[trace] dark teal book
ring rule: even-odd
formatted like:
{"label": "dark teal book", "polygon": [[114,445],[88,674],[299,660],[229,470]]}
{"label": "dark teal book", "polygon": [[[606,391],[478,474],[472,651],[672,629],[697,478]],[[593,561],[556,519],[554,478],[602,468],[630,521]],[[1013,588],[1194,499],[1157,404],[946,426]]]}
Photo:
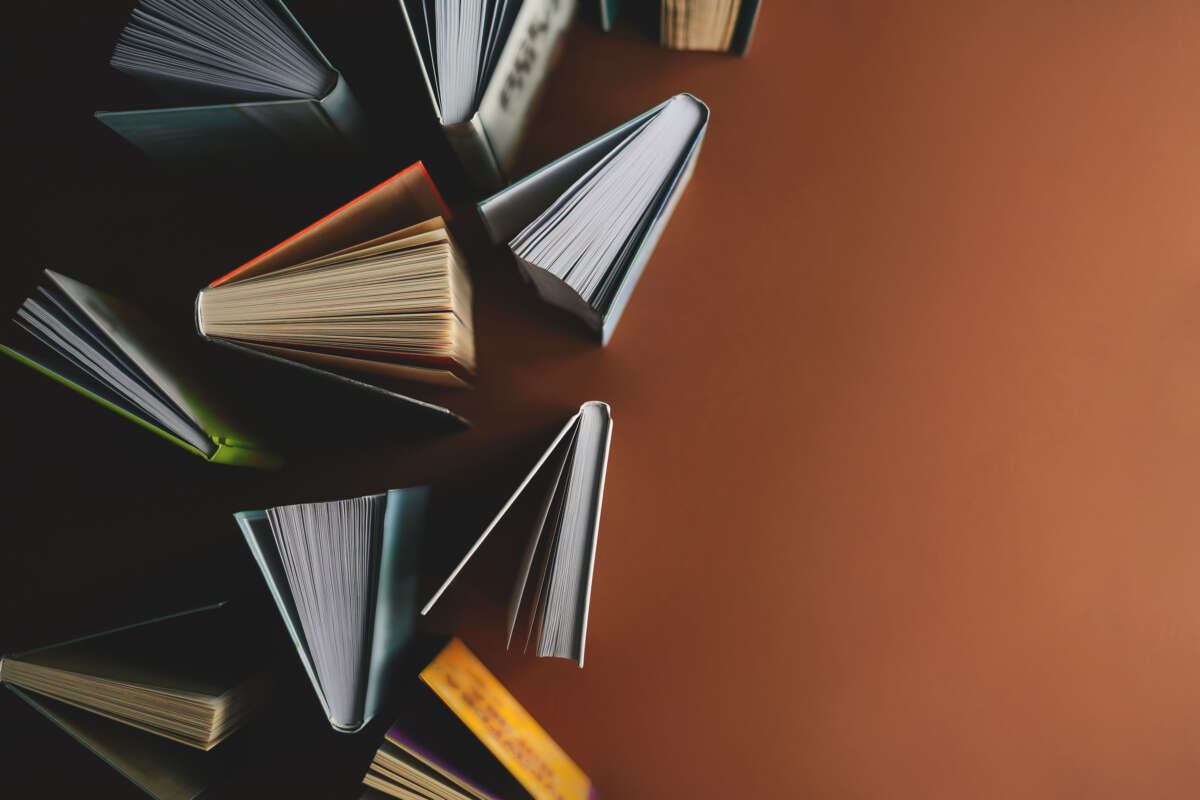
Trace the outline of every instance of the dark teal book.
{"label": "dark teal book", "polygon": [[543,300],[583,320],[603,344],[607,344],[666,225],[694,170],[710,113],[704,102],[687,93],[679,94],[540,169],[480,203],[478,208],[492,242],[508,244],[524,277],[533,283]]}
{"label": "dark teal book", "polygon": [[271,695],[271,648],[244,604],[217,602],[170,613],[0,658],[0,680],[18,697],[154,799],[161,800],[195,800],[228,785],[246,739],[239,731],[265,707]]}
{"label": "dark teal book", "polygon": [[286,154],[314,154],[356,150],[366,137],[363,115],[344,78],[333,67],[283,3],[276,0],[141,0],[117,44],[111,61],[112,67],[139,78],[177,106],[141,110],[96,112],[96,118],[154,160],[168,166],[201,165],[220,160],[248,164]]}
{"label": "dark teal book", "polygon": [[429,487],[413,487],[338,501],[284,505],[263,510],[239,512],[234,516],[268,587],[324,713],[335,731],[357,732],[372,720],[393,686],[392,676],[415,628],[418,545],[424,530]]}

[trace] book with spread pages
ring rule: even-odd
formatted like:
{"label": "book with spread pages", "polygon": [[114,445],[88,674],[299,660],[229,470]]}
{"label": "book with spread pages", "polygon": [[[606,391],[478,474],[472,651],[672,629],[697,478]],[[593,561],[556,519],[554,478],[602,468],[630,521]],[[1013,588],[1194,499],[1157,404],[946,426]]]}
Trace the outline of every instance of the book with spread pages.
{"label": "book with spread pages", "polygon": [[196,328],[205,339],[255,355],[284,362],[382,394],[463,427],[466,421],[446,409],[376,386],[369,379],[418,381],[451,387],[466,387],[475,369],[471,284],[462,255],[445,225],[449,212],[420,161],[211,284],[198,294],[195,306]]}
{"label": "book with spread pages", "polygon": [[708,107],[690,94],[679,94],[537,171],[479,204],[479,210],[493,243],[508,243],[524,276],[532,281],[543,300],[581,318],[607,344],[642,272],[693,171],[709,117]]}
{"label": "book with spread pages", "polygon": [[344,500],[281,506],[259,511],[238,512],[235,516],[273,598],[326,716],[334,730],[353,733],[369,723],[387,697],[400,654],[413,632],[416,614],[416,553],[424,528],[429,487],[415,487]]}
{"label": "book with spread pages", "polygon": [[42,285],[18,308],[8,342],[0,345],[0,351],[90,398],[176,444],[212,462],[269,468],[281,465],[281,458],[264,450],[254,439],[242,434],[215,392],[206,391],[206,386],[187,372],[185,359],[169,346],[160,331],[135,309],[116,298],[56,272],[45,269]]}
{"label": "book with spread pages", "polygon": [[400,716],[389,729],[363,780],[369,793],[411,800],[489,800],[525,798],[531,800],[590,800],[598,795],[586,775],[462,642],[452,638],[403,690]]}
{"label": "book with spread pages", "polygon": [[[728,52],[745,55],[748,50],[760,6],[762,0],[661,0],[657,21],[660,45],[671,49]],[[600,25],[604,31],[610,30],[621,6],[620,0],[599,0]]]}
{"label": "book with spread pages", "polygon": [[271,693],[269,669],[273,656],[245,608],[232,603],[215,603],[21,653],[0,659],[0,678],[15,694],[151,796],[163,800],[192,800],[223,782],[231,766],[226,741],[263,709]]}
{"label": "book with spread pages", "polygon": [[557,60],[565,34],[577,7],[576,0],[399,0],[438,121],[471,180],[486,190],[494,191],[507,182],[524,130],[548,75]]}
{"label": "book with spread pages", "polygon": [[96,118],[156,161],[168,164],[206,163],[233,158],[248,164],[281,153],[323,153],[360,147],[364,132],[362,114],[343,77],[333,68],[282,2],[275,0],[140,0],[112,55],[111,66],[140,79],[180,106],[142,110],[96,112]]}
{"label": "book with spread pages", "polygon": [[523,650],[536,637],[536,655],[575,659],[583,667],[589,609],[602,501],[612,428],[609,405],[590,400],[567,423],[451,573],[423,607],[422,614],[427,614],[491,533],[536,478],[540,494],[530,490],[538,505],[534,527],[521,563],[510,601],[507,624],[507,644],[511,648],[515,635],[523,640]]}

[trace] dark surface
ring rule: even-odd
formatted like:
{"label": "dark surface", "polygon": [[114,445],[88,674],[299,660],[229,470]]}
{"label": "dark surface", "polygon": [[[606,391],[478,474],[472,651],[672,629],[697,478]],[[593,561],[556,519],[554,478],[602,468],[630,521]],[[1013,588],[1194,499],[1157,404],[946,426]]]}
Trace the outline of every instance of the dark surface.
{"label": "dark surface", "polygon": [[[608,348],[595,347],[579,325],[537,301],[507,260],[484,247],[456,168],[435,126],[393,3],[301,3],[292,8],[354,88],[371,122],[375,145],[366,165],[308,164],[268,180],[241,175],[186,184],[160,175],[90,117],[94,110],[153,104],[153,98],[105,63],[128,7],[33,3],[8,10],[7,257],[0,298],[11,309],[46,265],[137,302],[181,339],[191,338],[191,300],[199,287],[420,157],[452,200],[476,285],[480,378],[472,392],[420,392],[473,420],[470,432],[411,442],[388,414],[206,346],[196,349],[295,431],[291,466],[275,475],[207,465],[13,363],[0,363],[7,459],[0,651],[42,639],[44,631],[85,627],[129,585],[236,534],[231,511],[296,500],[328,499],[425,481],[439,485],[428,581],[483,525],[566,417],[589,398],[612,403],[614,428],[585,668],[503,652],[504,608],[525,531],[498,530],[428,627],[458,632],[594,780],[605,797],[1195,797],[1200,787],[1200,545],[1195,483],[1200,470],[1199,237],[1200,15],[1187,3],[766,3],[748,59],[665,52],[635,30],[577,28],[523,152],[528,170],[684,89],[708,101],[714,115],[696,173]],[[137,797],[133,788],[2,693],[4,797]],[[316,752],[293,760],[322,774],[294,796],[352,797],[379,729],[345,738],[324,730],[308,695]]]}

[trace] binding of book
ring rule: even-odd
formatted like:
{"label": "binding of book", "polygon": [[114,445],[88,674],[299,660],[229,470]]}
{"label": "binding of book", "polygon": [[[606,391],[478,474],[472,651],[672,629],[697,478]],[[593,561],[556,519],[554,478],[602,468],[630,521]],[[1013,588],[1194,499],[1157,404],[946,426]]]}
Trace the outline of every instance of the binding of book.
{"label": "binding of book", "polygon": [[425,521],[429,487],[415,487],[338,501],[281,506],[259,511],[239,512],[234,516],[261,571],[326,717],[335,730],[354,733],[370,722],[391,689],[400,654],[413,632],[416,614],[416,554]]}
{"label": "binding of book", "polygon": [[370,789],[405,800],[489,800],[523,798],[530,800],[593,800],[598,795],[587,776],[458,638],[451,639],[405,689],[400,716],[390,728],[373,759],[363,781]]}
{"label": "binding of book", "polygon": [[491,192],[507,183],[525,128],[547,77],[558,58],[567,29],[577,7],[577,0],[469,0],[459,3],[442,0],[401,0],[400,5],[439,122],[471,181]]}
{"label": "binding of book", "polygon": [[261,645],[263,639],[243,609],[221,601],[21,653],[0,659],[0,678],[16,695],[152,797],[162,800],[193,800],[224,780],[231,764],[224,742],[260,712],[270,694],[269,653]]}
{"label": "binding of book", "polygon": [[160,331],[138,310],[116,298],[56,272],[45,269],[43,284],[23,303],[13,321],[14,330],[9,344],[0,344],[0,351],[210,462],[267,468],[278,467],[283,460],[263,449],[254,439],[237,432],[240,428],[217,393],[208,390],[207,384],[220,383],[214,378],[202,382],[187,369],[187,360],[172,349]]}
{"label": "binding of book", "polygon": [[141,0],[114,51],[111,66],[141,79],[169,99],[186,102],[176,107],[96,113],[96,118],[154,160],[164,164],[186,166],[233,159],[248,165],[282,153],[307,154],[356,149],[364,144],[364,117],[343,76],[334,69],[281,0]]}
{"label": "binding of book", "polygon": [[204,339],[257,356],[284,363],[379,394],[451,427],[466,427],[468,423],[448,409],[394,392],[345,374],[375,376],[463,387],[474,370],[474,339],[471,314],[471,286],[462,257],[444,224],[449,212],[423,165],[418,162],[207,286],[196,297],[195,324]]}
{"label": "binding of book", "polygon": [[572,416],[473,545],[422,609],[422,615],[429,612],[491,533],[537,477],[542,480],[529,493],[539,501],[536,519],[514,586],[508,613],[507,644],[510,648],[524,610],[524,650],[536,632],[536,652],[539,657],[551,656],[573,659],[583,666],[600,516],[612,428],[609,405],[591,400]]}
{"label": "binding of book", "polygon": [[607,344],[654,248],[692,174],[709,119],[709,108],[691,94],[679,94],[537,171],[480,203],[478,209],[493,243],[508,243],[524,276],[532,281],[543,300],[581,318]]}

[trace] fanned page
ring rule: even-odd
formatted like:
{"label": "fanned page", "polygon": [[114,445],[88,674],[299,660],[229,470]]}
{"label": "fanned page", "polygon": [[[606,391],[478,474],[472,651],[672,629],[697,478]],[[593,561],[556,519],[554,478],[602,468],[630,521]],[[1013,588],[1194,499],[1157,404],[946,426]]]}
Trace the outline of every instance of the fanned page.
{"label": "fanned page", "polygon": [[243,614],[220,608],[182,615],[6,658],[0,665],[0,680],[165,738],[203,750],[210,749],[244,724],[262,705],[267,696],[266,654]]}
{"label": "fanned page", "polygon": [[611,435],[611,418],[608,404],[592,401],[582,405],[580,412],[571,418],[471,548],[422,609],[423,614],[428,613],[512,507],[535,485],[541,490],[534,519],[533,530],[515,581],[507,621],[507,642],[510,647],[516,635],[524,650],[535,639],[537,656],[570,658],[583,666],[591,588],[604,483]]}
{"label": "fanned page", "polygon": [[112,67],[134,75],[206,92],[218,91],[253,99],[317,99],[327,94],[336,79],[336,74],[297,29],[285,10],[264,0],[142,0],[117,42],[111,61]]}
{"label": "fanned page", "polygon": [[367,672],[372,631],[386,501],[386,495],[380,494],[339,501],[282,506],[266,510],[271,530],[312,663],[335,727],[355,730],[363,721]]}
{"label": "fanned page", "polygon": [[202,291],[197,306],[199,324],[206,335],[233,340],[293,358],[358,371],[460,387],[475,369],[471,282],[465,270],[465,261],[440,218],[436,218],[317,257]]}
{"label": "fanned page", "polygon": [[556,201],[515,236],[509,244],[517,258],[558,278],[599,315],[606,309],[619,287],[626,267],[636,251],[695,136],[704,119],[703,105],[688,95],[676,95],[629,132],[627,136],[576,181]]}
{"label": "fanned page", "polygon": [[449,125],[465,122],[476,112],[523,0],[409,0],[406,4],[417,36],[423,44],[419,49],[437,101],[442,123]]}
{"label": "fanned page", "polygon": [[156,357],[127,323],[129,312],[122,313],[116,301],[78,282],[47,270],[44,284],[18,308],[14,323],[52,358],[39,358],[35,352],[29,356],[40,363],[56,362],[63,366],[51,370],[84,389],[93,390],[98,396],[129,415],[184,442],[209,458],[216,452],[217,446],[188,406],[187,394],[168,373],[162,359]]}

